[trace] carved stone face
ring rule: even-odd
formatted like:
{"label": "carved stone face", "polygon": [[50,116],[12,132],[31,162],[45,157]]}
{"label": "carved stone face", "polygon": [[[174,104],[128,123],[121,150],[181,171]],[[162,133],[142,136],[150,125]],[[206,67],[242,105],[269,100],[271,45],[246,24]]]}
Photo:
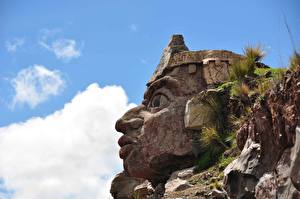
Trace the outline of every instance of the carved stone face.
{"label": "carved stone face", "polygon": [[205,88],[205,83],[203,82],[202,73],[199,69],[191,74],[188,66],[181,66],[174,69],[150,84],[147,89],[144,95],[144,100],[142,104],[130,110],[121,118],[116,122],[116,130],[125,134],[119,139],[120,151],[120,156],[123,160],[125,172],[130,176],[148,179],[154,183],[163,181],[167,177],[169,173],[175,170],[192,165],[194,160],[194,156],[192,152],[193,131],[185,129],[184,124],[184,120],[185,106],[188,99]]}

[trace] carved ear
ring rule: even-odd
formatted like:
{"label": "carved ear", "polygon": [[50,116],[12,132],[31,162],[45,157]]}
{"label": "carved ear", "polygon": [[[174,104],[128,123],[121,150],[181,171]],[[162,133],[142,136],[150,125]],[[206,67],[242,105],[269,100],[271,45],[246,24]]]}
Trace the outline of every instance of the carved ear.
{"label": "carved ear", "polygon": [[189,100],[187,101],[185,110],[185,114],[184,118],[185,128],[195,130],[201,130],[202,127],[205,126],[209,125],[215,122],[209,115],[208,113],[210,113],[212,108],[210,104],[210,102],[219,100],[220,95],[220,91],[216,89],[210,89],[202,91],[201,92],[194,96]]}
{"label": "carved ear", "polygon": [[201,120],[200,122],[197,116],[200,114],[199,112],[201,108],[201,104],[199,104],[199,94],[197,94],[187,101],[185,108],[184,122],[186,130],[187,129],[196,130],[200,130],[201,128]]}

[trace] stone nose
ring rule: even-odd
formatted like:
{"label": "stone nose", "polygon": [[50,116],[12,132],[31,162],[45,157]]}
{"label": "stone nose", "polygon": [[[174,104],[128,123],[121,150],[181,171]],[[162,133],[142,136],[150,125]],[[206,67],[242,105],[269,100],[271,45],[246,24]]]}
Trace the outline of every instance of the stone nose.
{"label": "stone nose", "polygon": [[123,134],[127,134],[129,131],[140,128],[143,124],[144,120],[140,118],[135,118],[127,120],[127,119],[120,118],[119,121],[118,119],[115,125],[115,129],[119,132],[122,132]]}

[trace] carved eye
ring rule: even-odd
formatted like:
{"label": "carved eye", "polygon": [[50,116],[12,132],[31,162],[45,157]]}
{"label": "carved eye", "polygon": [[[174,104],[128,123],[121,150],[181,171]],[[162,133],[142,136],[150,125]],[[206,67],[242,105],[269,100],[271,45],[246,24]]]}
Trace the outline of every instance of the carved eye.
{"label": "carved eye", "polygon": [[150,105],[151,108],[155,108],[164,107],[168,105],[169,101],[167,97],[161,94],[159,94],[155,95],[151,100]]}

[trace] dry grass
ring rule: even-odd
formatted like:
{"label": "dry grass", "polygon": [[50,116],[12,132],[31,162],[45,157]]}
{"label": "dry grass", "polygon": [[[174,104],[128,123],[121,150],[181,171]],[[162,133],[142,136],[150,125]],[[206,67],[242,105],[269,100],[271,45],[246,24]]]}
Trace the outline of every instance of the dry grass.
{"label": "dry grass", "polygon": [[247,98],[250,92],[250,88],[244,83],[239,83],[239,82],[233,86],[231,91],[231,95],[234,96],[238,96],[243,98]]}
{"label": "dry grass", "polygon": [[296,66],[300,66],[300,54],[296,52],[295,51],[293,55],[290,59],[290,69],[294,71],[296,71],[294,70],[298,67]]}
{"label": "dry grass", "polygon": [[244,50],[244,54],[248,60],[249,59],[254,60],[256,62],[260,61],[264,58],[266,54],[262,47],[260,46],[262,45],[259,45],[255,46],[247,46]]}
{"label": "dry grass", "polygon": [[230,79],[232,80],[236,80],[241,81],[247,76],[253,76],[256,68],[257,62],[261,61],[264,56],[265,56],[265,53],[260,45],[256,45],[258,46],[247,46],[244,50],[244,54],[245,58],[241,60],[238,60],[233,63],[231,67],[230,74]]}

